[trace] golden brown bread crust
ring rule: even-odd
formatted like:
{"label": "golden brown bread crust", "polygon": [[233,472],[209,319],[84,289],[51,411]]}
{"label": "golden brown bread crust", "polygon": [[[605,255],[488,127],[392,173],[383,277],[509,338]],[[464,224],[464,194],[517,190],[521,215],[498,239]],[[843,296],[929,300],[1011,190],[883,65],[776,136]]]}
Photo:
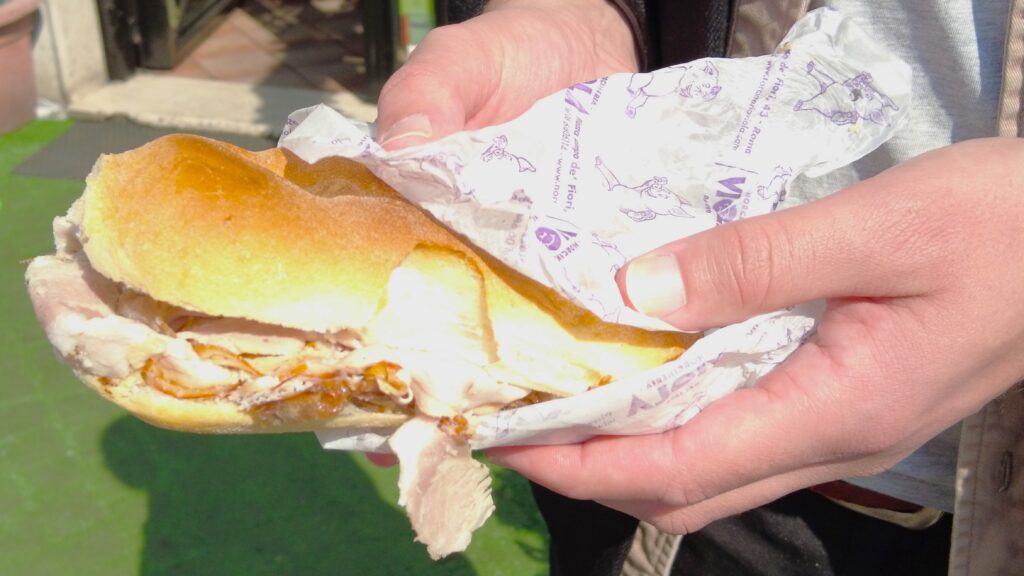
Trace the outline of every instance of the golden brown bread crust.
{"label": "golden brown bread crust", "polygon": [[124,154],[103,157],[86,190],[81,230],[84,249],[91,263],[101,274],[162,301],[210,314],[249,318],[284,326],[324,332],[364,325],[374,314],[391,271],[418,242],[453,244],[452,239],[395,199],[357,196],[318,197],[251,161],[234,146],[193,137],[171,135]]}

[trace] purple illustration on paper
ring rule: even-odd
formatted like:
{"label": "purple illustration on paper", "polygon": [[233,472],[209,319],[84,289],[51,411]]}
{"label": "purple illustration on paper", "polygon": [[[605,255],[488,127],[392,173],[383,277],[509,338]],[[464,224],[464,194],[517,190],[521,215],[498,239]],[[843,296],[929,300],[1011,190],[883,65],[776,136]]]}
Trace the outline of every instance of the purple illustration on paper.
{"label": "purple illustration on paper", "polygon": [[609,272],[613,275],[626,264],[626,258],[620,250],[617,245],[593,234],[593,244],[598,248],[603,251],[606,257],[606,261],[609,262]]}
{"label": "purple illustration on paper", "polygon": [[793,172],[791,168],[783,166],[776,166],[774,174],[770,181],[762,185],[758,185],[757,190],[760,197],[765,200],[773,200],[772,210],[774,210],[784,201],[786,194],[786,187],[788,183],[792,178]]}
{"label": "purple illustration on paper", "polygon": [[584,95],[590,97],[594,94],[594,90],[591,85],[595,84],[599,80],[592,80],[592,81],[577,83],[565,90],[565,97],[564,102],[575,109],[582,114],[590,114],[587,105],[588,98],[579,99],[574,92],[580,92]]}
{"label": "purple illustration on paper", "polygon": [[[626,257],[615,243],[590,232],[580,230],[572,221],[548,215],[544,218],[549,222],[547,226],[538,227],[534,233],[537,239],[547,248],[550,255],[559,263],[560,277],[558,283],[564,288],[568,287],[580,303],[604,320],[617,320],[620,310],[617,308],[609,309],[599,296],[580,286],[581,278],[592,278],[581,282],[589,285],[595,275],[610,278],[626,264]],[[569,264],[571,257],[582,254],[582,259],[573,264]]]}
{"label": "purple illustration on paper", "polygon": [[535,236],[541,244],[545,246],[550,251],[557,251],[561,249],[564,241],[568,241],[574,239],[577,235],[575,231],[558,230],[548,227],[538,227],[535,232]]}
{"label": "purple illustration on paper", "polygon": [[450,153],[440,152],[417,158],[421,172],[439,172],[443,173],[448,172],[453,173],[456,177],[460,176],[465,166],[459,156]]}
{"label": "purple illustration on paper", "polygon": [[692,218],[693,214],[688,209],[691,205],[666,187],[667,181],[666,177],[656,176],[651,178],[636,186],[632,187],[622,184],[612,171],[606,166],[601,158],[597,156],[595,165],[604,178],[609,191],[615,194],[620,203],[619,211],[628,216],[636,222],[643,222],[652,220],[659,216],[670,216]]}
{"label": "purple illustration on paper", "polygon": [[516,167],[518,172],[535,172],[536,168],[525,158],[512,153],[507,150],[508,140],[506,136],[500,135],[493,140],[491,145],[484,151],[481,157],[484,162],[489,162],[493,160],[508,160]]}
{"label": "purple illustration on paper", "polygon": [[702,65],[684,64],[669,67],[654,73],[638,73],[632,75],[627,91],[633,97],[627,105],[625,112],[628,117],[635,118],[638,109],[645,105],[650,98],[659,98],[675,94],[683,98],[710,101],[720,94],[719,73],[712,61],[708,60]]}
{"label": "purple illustration on paper", "polygon": [[[547,219],[558,224],[551,224],[558,227],[554,228],[548,226],[538,227],[535,232],[537,239],[551,251],[556,251],[565,247],[563,243],[575,240],[580,238],[578,228],[572,222],[559,218],[548,216]],[[617,245],[595,234],[584,234],[584,238],[589,236],[591,243],[605,254],[604,261],[609,262],[609,270],[613,274],[626,263],[626,258],[619,249]],[[576,246],[572,246],[574,252],[579,243],[575,242]],[[565,256],[560,254],[560,259]]]}
{"label": "purple illustration on paper", "polygon": [[871,73],[862,72],[850,78],[840,81],[833,78],[813,61],[807,64],[806,71],[818,84],[820,92],[805,100],[798,100],[793,107],[794,111],[814,111],[824,116],[837,125],[852,125],[863,119],[881,126],[890,126],[887,110],[896,111],[900,109],[891,98],[874,88]]}

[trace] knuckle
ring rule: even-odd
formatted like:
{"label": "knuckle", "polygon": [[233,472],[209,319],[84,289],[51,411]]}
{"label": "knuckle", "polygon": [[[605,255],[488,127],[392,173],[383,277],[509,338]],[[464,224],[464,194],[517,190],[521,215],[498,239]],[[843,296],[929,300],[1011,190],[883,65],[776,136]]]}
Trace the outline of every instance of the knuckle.
{"label": "knuckle", "polygon": [[437,81],[433,70],[426,66],[420,65],[411,62],[397,69],[380,89],[379,100],[386,100],[396,97],[400,97],[409,93],[417,85]]}
{"label": "knuckle", "polygon": [[446,77],[444,71],[449,70],[461,60],[455,57],[465,52],[465,46],[479,43],[474,35],[462,25],[454,24],[431,29],[424,37],[415,51],[410,54],[409,60],[395,71],[381,89],[381,97],[386,96],[402,87],[423,83],[443,84]]}
{"label": "knuckle", "polygon": [[670,488],[661,499],[662,502],[672,506],[690,506],[708,500],[711,496],[709,491],[705,490],[701,482],[694,478],[684,479],[680,478],[667,485]]}
{"label": "knuckle", "polygon": [[570,452],[571,456],[552,465],[546,466],[547,481],[541,483],[564,496],[576,500],[590,500],[601,496],[601,483],[597,481],[593,471],[599,471],[604,469],[604,462],[601,457],[599,447],[590,442],[583,442],[577,451]]}
{"label": "knuckle", "polygon": [[779,242],[778,228],[757,220],[750,220],[739,225],[723,227],[723,233],[728,235],[724,241],[717,244],[718,249],[730,251],[722,254],[714,261],[724,263],[721,269],[711,271],[712,277],[718,282],[721,293],[734,295],[735,300],[734,305],[745,311],[764,310],[769,304],[775,280],[779,273],[780,262],[786,242]]}
{"label": "knuckle", "polygon": [[420,44],[421,48],[424,45],[432,48],[443,47],[450,47],[455,50],[464,50],[467,41],[475,39],[473,34],[465,24],[451,24],[437,27],[436,27],[427,32]]}
{"label": "knuckle", "polygon": [[679,507],[689,506],[707,500],[713,493],[707,490],[699,473],[695,470],[688,470],[684,463],[691,461],[687,444],[689,438],[684,435],[672,435],[670,449],[670,461],[678,464],[674,466],[666,466],[664,470],[672,472],[666,474],[661,480],[662,489],[657,501],[670,506]]}

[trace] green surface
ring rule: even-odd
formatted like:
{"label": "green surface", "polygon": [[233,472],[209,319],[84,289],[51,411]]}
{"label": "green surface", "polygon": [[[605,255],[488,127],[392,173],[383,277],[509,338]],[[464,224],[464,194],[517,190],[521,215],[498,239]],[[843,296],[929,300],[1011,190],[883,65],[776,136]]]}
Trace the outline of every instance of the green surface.
{"label": "green surface", "polygon": [[359,456],[321,450],[313,435],[241,436],[202,436],[168,432],[142,423],[90,392],[57,360],[34,318],[23,284],[24,260],[53,250],[49,223],[81,193],[81,181],[11,176],[12,169],[68,129],[70,122],[38,122],[0,138],[0,382],[0,573],[23,575],[223,575],[300,574],[533,575],[545,572],[546,543],[541,520],[533,507],[525,482],[514,474],[495,470],[496,514],[476,535],[467,553],[434,564],[413,537],[403,512],[397,506],[396,469],[376,469]]}

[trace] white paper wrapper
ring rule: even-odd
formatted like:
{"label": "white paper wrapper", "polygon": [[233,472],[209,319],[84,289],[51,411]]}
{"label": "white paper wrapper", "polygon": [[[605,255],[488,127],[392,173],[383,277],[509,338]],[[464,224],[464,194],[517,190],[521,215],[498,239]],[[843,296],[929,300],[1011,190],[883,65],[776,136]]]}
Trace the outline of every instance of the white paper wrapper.
{"label": "white paper wrapper", "polygon": [[[366,125],[349,121],[324,106],[293,113],[279,144],[311,162],[333,154],[356,158],[402,194],[509,265],[553,288],[606,320],[654,329],[671,328],[625,307],[613,277],[626,261],[666,243],[738,219],[771,212],[783,201],[790,182],[799,174],[818,175],[856,160],[885,142],[905,121],[910,104],[909,66],[879,49],[853,22],[831,9],[814,10],[797,23],[773,55],[746,59],[705,59],[648,73],[615,75],[571,87],[542,100],[517,119],[502,125],[456,134],[426,145],[388,153],[375,144]],[[703,338],[678,360],[644,374],[570,398],[479,417],[473,447],[516,444],[576,442],[596,434],[642,434],[679,426],[714,400],[755,381],[790,354],[813,331],[820,303],[777,312],[721,329]],[[324,447],[382,451],[385,435],[362,431],[320,433]]]}

